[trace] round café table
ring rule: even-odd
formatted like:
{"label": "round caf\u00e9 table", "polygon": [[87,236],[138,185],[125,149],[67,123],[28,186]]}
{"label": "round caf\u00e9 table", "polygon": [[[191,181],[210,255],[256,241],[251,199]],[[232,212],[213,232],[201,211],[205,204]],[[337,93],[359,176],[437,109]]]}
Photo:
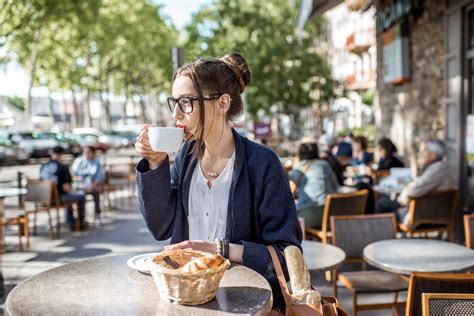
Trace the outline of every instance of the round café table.
{"label": "round caf\u00e9 table", "polygon": [[345,252],[341,249],[335,246],[328,244],[324,244],[319,242],[307,240],[303,240],[302,245],[304,258],[309,270],[312,271],[321,271],[332,270],[338,268],[342,264],[346,257]]}
{"label": "round caf\u00e9 table", "polygon": [[363,253],[364,259],[370,264],[383,270],[395,273],[408,275],[412,272],[449,272],[464,271],[474,267],[474,251],[458,244],[438,240],[428,239],[394,239],[379,241],[368,245],[364,248]]}
{"label": "round caf\u00e9 table", "polygon": [[45,271],[22,282],[9,293],[5,306],[7,315],[15,316],[20,315],[186,315],[203,315],[207,316],[216,315],[265,315],[270,311],[272,304],[271,288],[267,281],[256,272],[243,266],[233,266],[226,271],[220,283],[216,298],[206,304],[195,306],[188,306],[170,303],[161,300],[151,275],[143,274],[127,266],[127,261],[133,255],[118,255],[86,260],[65,265]]}

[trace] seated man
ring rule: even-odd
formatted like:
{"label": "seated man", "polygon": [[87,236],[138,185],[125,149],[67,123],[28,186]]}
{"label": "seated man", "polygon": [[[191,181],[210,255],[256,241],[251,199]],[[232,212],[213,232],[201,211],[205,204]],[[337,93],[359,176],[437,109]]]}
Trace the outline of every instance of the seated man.
{"label": "seated man", "polygon": [[[72,192],[72,180],[68,166],[62,163],[61,161],[64,150],[60,145],[53,148],[50,161],[42,165],[40,171],[40,180],[51,180],[56,183],[58,192],[62,203],[74,202],[78,202],[78,207],[80,227],[81,231],[86,228],[84,220],[85,212],[85,198],[84,194],[77,192]],[[71,230],[75,230],[75,220],[73,214],[72,207],[67,207],[66,214],[67,221],[71,228]]]}
{"label": "seated man", "polygon": [[396,201],[391,201],[387,196],[382,196],[377,202],[377,212],[396,212],[398,220],[408,225],[408,215],[407,217],[409,199],[419,197],[433,191],[442,191],[457,188],[456,180],[448,162],[446,157],[447,149],[443,141],[436,139],[431,139],[420,145],[420,161],[424,168],[423,173],[405,187]]}
{"label": "seated man", "polygon": [[100,215],[101,211],[100,206],[100,194],[102,193],[105,176],[104,169],[98,159],[96,159],[96,149],[92,146],[85,146],[82,157],[78,157],[74,162],[72,166],[72,173],[79,178],[78,181],[77,189],[85,192],[85,194],[90,194],[94,197],[96,223],[100,225]]}

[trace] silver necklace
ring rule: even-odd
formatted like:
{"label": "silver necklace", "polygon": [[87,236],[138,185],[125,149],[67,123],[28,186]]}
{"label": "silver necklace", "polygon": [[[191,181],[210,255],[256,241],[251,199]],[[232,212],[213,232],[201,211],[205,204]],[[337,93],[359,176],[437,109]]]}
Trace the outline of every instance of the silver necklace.
{"label": "silver necklace", "polygon": [[218,178],[220,174],[221,173],[207,171],[203,166],[201,161],[201,163],[200,164],[202,169],[209,177],[214,178]]}

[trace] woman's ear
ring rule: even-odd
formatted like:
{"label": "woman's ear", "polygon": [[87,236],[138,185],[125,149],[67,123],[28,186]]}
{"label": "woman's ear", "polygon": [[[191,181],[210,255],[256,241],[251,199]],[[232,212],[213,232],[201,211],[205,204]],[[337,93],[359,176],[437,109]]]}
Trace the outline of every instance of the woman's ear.
{"label": "woman's ear", "polygon": [[220,113],[223,114],[227,113],[230,108],[231,103],[232,101],[231,97],[227,94],[223,94],[218,100],[218,108]]}

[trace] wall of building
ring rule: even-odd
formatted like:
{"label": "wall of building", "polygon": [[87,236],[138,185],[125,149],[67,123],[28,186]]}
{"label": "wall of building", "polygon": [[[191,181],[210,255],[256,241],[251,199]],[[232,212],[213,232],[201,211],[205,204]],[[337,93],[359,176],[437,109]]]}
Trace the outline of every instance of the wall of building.
{"label": "wall of building", "polygon": [[[384,84],[382,75],[377,76],[377,88],[379,96],[379,109],[377,117],[377,138],[387,136],[392,138],[398,147],[400,153],[416,172],[416,158],[420,142],[429,137],[437,136],[443,139],[445,130],[445,113],[442,100],[444,93],[443,81],[444,77],[444,15],[446,7],[444,1],[432,0],[425,0],[423,14],[416,20],[410,20],[410,36],[411,81],[400,84]],[[377,73],[383,74],[385,70],[382,60],[382,36],[377,34]],[[377,10],[384,9],[381,5],[377,3]]]}

